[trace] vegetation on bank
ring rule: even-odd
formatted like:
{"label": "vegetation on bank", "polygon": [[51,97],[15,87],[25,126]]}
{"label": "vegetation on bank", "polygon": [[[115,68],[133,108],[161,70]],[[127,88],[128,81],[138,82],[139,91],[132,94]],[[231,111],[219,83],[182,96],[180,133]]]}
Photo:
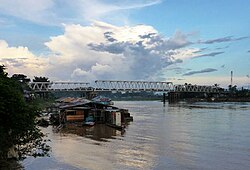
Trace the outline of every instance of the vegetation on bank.
{"label": "vegetation on bank", "polygon": [[237,86],[233,86],[229,85],[229,88],[226,90],[221,91],[218,93],[213,93],[209,94],[203,93],[185,93],[181,94],[181,99],[184,99],[185,101],[192,102],[204,101],[209,102],[250,102],[250,90],[242,88],[238,89]]}
{"label": "vegetation on bank", "polygon": [[32,102],[28,102],[25,100],[24,91],[28,88],[25,84],[25,82],[19,81],[15,79],[8,77],[4,66],[0,66],[0,137],[0,161],[10,158],[20,159],[26,156],[41,156],[48,155],[50,148],[46,144],[43,139],[44,135],[38,128],[35,123],[35,119],[38,113],[37,110],[37,106]]}
{"label": "vegetation on bank", "polygon": [[37,111],[41,111],[48,107],[50,107],[55,101],[55,99],[51,97],[47,98],[42,98],[36,97],[36,98],[29,102],[31,104],[36,107]]}

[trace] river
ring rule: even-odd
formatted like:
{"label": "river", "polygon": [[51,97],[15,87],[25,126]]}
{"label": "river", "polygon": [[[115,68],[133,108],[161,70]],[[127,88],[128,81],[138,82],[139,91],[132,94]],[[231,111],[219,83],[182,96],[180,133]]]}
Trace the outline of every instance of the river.
{"label": "river", "polygon": [[250,169],[250,103],[196,103],[190,104],[186,103],[170,104],[163,105],[163,103],[156,101],[116,101],[115,106],[128,109],[134,119],[126,128],[126,132],[117,131],[111,128],[100,126],[86,128],[77,134],[71,133],[56,133],[52,132],[52,127],[43,129],[51,140],[50,144],[52,148],[51,157],[39,158],[27,158],[22,163],[25,169],[29,170],[60,169],[70,169],[74,170],[85,169],[173,169],[179,170],[182,169],[226,169],[230,170],[241,169]]}

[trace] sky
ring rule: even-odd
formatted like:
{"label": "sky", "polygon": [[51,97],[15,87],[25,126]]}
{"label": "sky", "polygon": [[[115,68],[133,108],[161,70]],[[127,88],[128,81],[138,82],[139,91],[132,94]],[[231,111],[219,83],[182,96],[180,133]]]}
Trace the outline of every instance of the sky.
{"label": "sky", "polygon": [[188,83],[200,85],[209,85],[218,84],[222,87],[227,87],[230,83],[230,72],[233,71],[233,85],[250,87],[250,0],[127,0],[24,0],[0,0],[0,64],[6,65],[8,74],[24,74],[31,78],[35,76],[46,76],[52,81],[71,81],[92,82],[96,80],[132,80],[171,81],[175,84],[181,84]]}

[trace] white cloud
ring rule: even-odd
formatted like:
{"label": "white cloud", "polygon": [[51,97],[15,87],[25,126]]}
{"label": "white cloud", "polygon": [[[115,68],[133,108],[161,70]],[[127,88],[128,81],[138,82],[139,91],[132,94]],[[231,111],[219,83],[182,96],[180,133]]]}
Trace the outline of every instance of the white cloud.
{"label": "white cloud", "polygon": [[88,75],[88,71],[87,73],[86,71],[79,68],[76,68],[71,75],[71,77],[79,77],[77,76],[81,77],[79,76],[84,76]]}
{"label": "white cloud", "polygon": [[200,50],[199,48],[182,48],[180,49],[170,50],[169,49],[168,54],[171,56],[176,59],[185,60],[187,60],[195,57]]}
{"label": "white cloud", "polygon": [[95,22],[89,26],[84,26],[72,24],[70,25],[65,24],[65,30],[64,34],[55,37],[51,37],[51,41],[44,43],[55,55],[55,56],[49,58],[51,64],[48,70],[47,75],[52,76],[57,75],[58,79],[65,79],[65,77],[70,77],[75,80],[83,80],[106,79],[157,79],[157,75],[161,72],[163,68],[175,63],[181,62],[180,58],[175,58],[175,56],[169,55],[169,51],[174,50],[178,50],[190,44],[185,35],[180,32],[178,32],[168,39],[159,34],[153,27],[145,25],[129,26],[116,26],[102,22]]}
{"label": "white cloud", "polygon": [[35,75],[43,75],[44,71],[48,65],[48,62],[46,58],[38,57],[33,54],[29,51],[27,47],[21,47],[23,46],[15,47],[9,47],[7,42],[2,40],[0,40],[0,62],[6,66],[9,74],[19,73],[23,73],[31,77]]}
{"label": "white cloud", "polygon": [[105,76],[110,74],[111,72],[112,74],[112,68],[108,65],[103,65],[96,63],[96,65],[94,65],[87,71],[83,70],[85,69],[77,68],[72,72],[71,77],[73,79],[79,79],[79,78],[84,80],[85,81],[91,81],[97,79],[99,77],[105,77]]}
{"label": "white cloud", "polygon": [[10,58],[14,59],[21,58],[29,58],[33,57],[33,54],[30,52],[29,51],[27,47],[21,47],[23,46],[15,47],[9,47],[7,42],[3,40],[0,40],[0,53],[1,59]]}
{"label": "white cloud", "polygon": [[190,43],[186,35],[180,32],[175,33],[173,36],[168,38],[161,35],[151,26],[144,25],[130,26],[116,26],[102,22],[97,21],[87,26],[82,26],[78,24],[64,24],[65,31],[62,35],[51,37],[51,40],[45,43],[50,52],[47,56],[36,56],[26,47],[9,47],[5,41],[0,41],[0,61],[7,66],[10,73],[24,73],[31,77],[43,75],[48,76],[52,80],[92,81],[97,79],[136,80],[162,80],[164,75],[165,68],[177,63],[181,63],[182,60],[192,58],[199,49],[195,49],[187,48]]}
{"label": "white cloud", "polygon": [[132,0],[124,1],[114,0],[109,2],[102,0],[76,0],[72,1],[64,0],[0,0],[0,13],[7,15],[12,16],[40,24],[49,25],[59,25],[62,23],[84,23],[95,20],[107,20],[116,22],[117,21],[127,21],[128,15],[128,10],[136,9],[145,7],[157,4],[161,2],[160,0]]}
{"label": "white cloud", "polygon": [[123,1],[115,0],[111,3],[105,3],[104,1],[100,0],[91,0],[93,1],[85,0],[81,0],[79,4],[81,8],[80,8],[83,12],[82,16],[86,19],[84,20],[102,20],[105,18],[103,17],[113,18],[113,20],[115,20],[119,18],[123,18],[124,17],[120,14],[125,11],[128,10],[140,8],[141,8],[157,4],[161,2],[161,0],[133,0]]}

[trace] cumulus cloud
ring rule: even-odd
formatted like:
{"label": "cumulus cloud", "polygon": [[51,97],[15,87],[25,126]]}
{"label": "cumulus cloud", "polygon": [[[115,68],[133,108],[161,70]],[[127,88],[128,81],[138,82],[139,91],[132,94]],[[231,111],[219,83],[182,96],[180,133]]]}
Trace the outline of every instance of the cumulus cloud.
{"label": "cumulus cloud", "polygon": [[198,41],[198,43],[204,44],[208,44],[221,43],[226,42],[237,41],[249,38],[248,36],[241,37],[235,38],[232,37],[234,36],[229,36],[225,37],[214,39],[202,41],[203,40]]}
{"label": "cumulus cloud", "polygon": [[191,48],[187,47],[192,44],[188,39],[188,35],[178,31],[170,37],[164,37],[156,30],[151,26],[146,25],[126,26],[116,26],[102,22],[97,21],[87,26],[83,26],[76,24],[64,24],[64,33],[60,35],[52,37],[45,44],[50,52],[45,56],[36,56],[26,47],[11,47],[4,41],[0,41],[0,62],[6,65],[10,73],[24,73],[31,77],[36,76],[48,76],[52,80],[64,80],[85,81],[90,82],[97,79],[138,80],[160,80],[168,67],[182,62],[186,59],[192,58],[199,49]]}
{"label": "cumulus cloud", "polygon": [[19,73],[24,73],[29,76],[37,75],[41,75],[44,71],[46,69],[47,65],[48,62],[46,58],[38,57],[31,53],[27,47],[21,47],[23,46],[15,47],[9,47],[8,43],[4,40],[0,40],[0,63],[6,66],[10,74]]}
{"label": "cumulus cloud", "polygon": [[188,76],[196,74],[206,73],[211,72],[217,71],[217,69],[211,68],[205,68],[207,69],[203,69],[198,71],[191,71],[184,74],[182,75],[184,76]]}
{"label": "cumulus cloud", "polygon": [[149,33],[144,35],[143,36],[144,32],[141,33],[137,32],[137,28],[139,31],[141,27],[142,28],[146,28],[146,26],[141,26],[139,27],[131,28],[127,29],[127,28],[122,31],[122,32],[126,32],[129,34],[130,30],[132,32],[136,31],[135,33],[139,35],[134,35],[134,37],[126,38],[122,37],[123,40],[117,41],[117,33],[108,32],[108,34],[104,33],[105,38],[110,42],[108,43],[102,43],[98,44],[92,43],[89,44],[92,50],[101,51],[106,51],[108,52],[117,54],[122,53],[127,49],[140,50],[140,49],[147,50],[150,52],[154,53],[163,54],[169,51],[170,50],[174,50],[182,48],[187,46],[191,43],[188,41],[186,36],[180,32],[176,32],[172,38],[166,39],[154,31],[157,31],[155,30],[151,30],[155,33]]}
{"label": "cumulus cloud", "polygon": [[[52,37],[50,41],[44,44],[56,55],[49,58],[50,62],[50,66],[47,72],[48,75],[56,75],[59,79],[63,79],[66,77],[76,80],[83,80],[90,81],[96,79],[128,79],[132,80],[137,79],[150,79],[154,78],[167,67],[173,64],[182,62],[183,58],[177,55],[185,52],[193,56],[192,51],[187,49],[187,46],[191,44],[186,35],[178,31],[171,37],[167,38],[159,34],[153,27],[145,25],[127,26],[116,26],[102,22],[95,22],[89,26],[74,25],[76,24],[69,25],[65,24],[65,31],[63,35]],[[174,51],[178,54],[170,53]]]}

